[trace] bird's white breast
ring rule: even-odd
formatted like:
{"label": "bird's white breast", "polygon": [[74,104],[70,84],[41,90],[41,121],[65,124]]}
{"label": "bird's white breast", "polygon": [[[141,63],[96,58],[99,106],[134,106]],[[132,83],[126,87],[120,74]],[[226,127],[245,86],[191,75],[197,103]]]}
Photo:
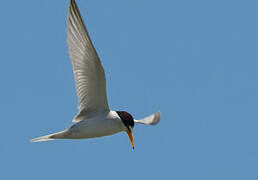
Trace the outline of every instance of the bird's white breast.
{"label": "bird's white breast", "polygon": [[75,124],[68,129],[67,134],[68,138],[77,139],[98,137],[110,135],[126,130],[126,128],[123,124],[117,113],[114,111],[110,111],[108,112],[102,113],[95,116],[91,118],[85,119]]}

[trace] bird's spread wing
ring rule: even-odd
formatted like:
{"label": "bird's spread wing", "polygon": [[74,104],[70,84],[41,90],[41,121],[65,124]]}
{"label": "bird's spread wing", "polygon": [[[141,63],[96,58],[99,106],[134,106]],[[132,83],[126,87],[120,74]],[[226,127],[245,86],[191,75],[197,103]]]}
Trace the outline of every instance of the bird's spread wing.
{"label": "bird's spread wing", "polygon": [[106,81],[104,69],[102,64],[92,43],[81,15],[77,4],[75,0],[71,0],[70,3],[68,21],[68,43],[70,56],[72,63],[75,77],[77,93],[79,101],[79,114],[89,114],[93,112],[109,110],[108,102],[107,98],[106,89]]}
{"label": "bird's spread wing", "polygon": [[150,125],[154,125],[158,123],[159,122],[161,117],[161,113],[159,112],[155,113],[157,114],[153,114],[149,116],[139,120],[134,120],[134,122],[139,123]]}

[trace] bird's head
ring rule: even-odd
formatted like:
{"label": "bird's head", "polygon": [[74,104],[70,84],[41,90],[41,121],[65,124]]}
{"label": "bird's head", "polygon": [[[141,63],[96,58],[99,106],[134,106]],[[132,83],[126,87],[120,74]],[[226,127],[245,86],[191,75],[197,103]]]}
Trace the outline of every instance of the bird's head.
{"label": "bird's head", "polygon": [[117,111],[117,113],[122,121],[126,128],[126,131],[131,141],[131,143],[134,150],[134,146],[133,131],[132,133],[134,126],[134,119],[132,115],[127,112],[123,111]]}

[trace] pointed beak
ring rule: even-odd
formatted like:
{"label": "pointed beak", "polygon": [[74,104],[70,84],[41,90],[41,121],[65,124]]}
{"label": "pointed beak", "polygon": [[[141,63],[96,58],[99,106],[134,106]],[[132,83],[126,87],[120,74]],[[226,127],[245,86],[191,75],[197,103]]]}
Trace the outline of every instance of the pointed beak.
{"label": "pointed beak", "polygon": [[127,132],[128,135],[130,139],[133,149],[134,149],[134,140],[133,135],[131,127]]}

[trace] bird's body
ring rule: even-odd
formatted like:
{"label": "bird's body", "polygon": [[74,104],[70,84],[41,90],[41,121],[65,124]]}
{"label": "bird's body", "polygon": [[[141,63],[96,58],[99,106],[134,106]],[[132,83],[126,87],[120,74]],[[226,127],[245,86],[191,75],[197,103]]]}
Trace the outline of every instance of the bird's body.
{"label": "bird's body", "polygon": [[54,139],[82,139],[93,138],[111,135],[114,134],[127,130],[121,119],[117,113],[116,111],[109,111],[105,112],[97,113],[94,117],[86,118],[76,123],[69,128],[63,131],[46,136],[45,136],[38,138],[33,139],[33,141],[37,142],[49,140]]}
{"label": "bird's body", "polygon": [[79,101],[79,112],[73,120],[76,123],[64,131],[32,139],[31,142],[37,142],[58,139],[83,139],[101,137],[110,135],[124,131],[127,132],[134,148],[134,145],[132,131],[135,123],[149,124],[153,125],[158,123],[160,119],[160,112],[157,113],[140,120],[135,120],[132,115],[124,111],[114,111],[110,110],[108,103],[106,91],[106,81],[104,69],[102,64],[92,43],[75,0],[71,0],[69,8],[68,25],[68,45],[76,83],[77,94]]}
{"label": "bird's body", "polygon": [[98,114],[95,116],[81,121],[75,124],[68,129],[68,138],[75,139],[93,138],[98,137],[106,136],[121,132],[126,130],[126,128],[118,115],[115,111],[108,111],[110,112],[105,112]]}

